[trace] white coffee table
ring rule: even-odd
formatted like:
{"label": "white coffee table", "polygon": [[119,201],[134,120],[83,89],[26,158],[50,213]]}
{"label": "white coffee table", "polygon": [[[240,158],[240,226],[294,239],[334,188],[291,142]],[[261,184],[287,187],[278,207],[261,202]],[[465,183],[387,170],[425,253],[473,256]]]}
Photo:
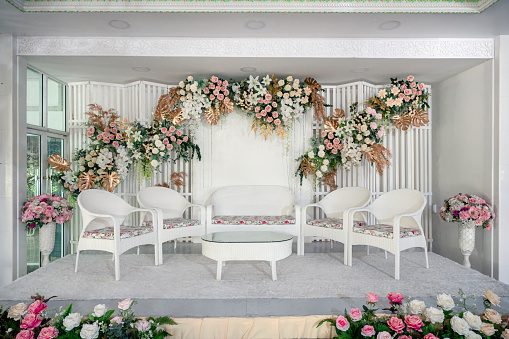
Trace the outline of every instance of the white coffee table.
{"label": "white coffee table", "polygon": [[216,279],[221,280],[222,267],[225,261],[253,260],[262,261],[270,261],[272,272],[272,279],[277,281],[276,266],[276,261],[283,259],[291,255],[293,238],[292,234],[264,231],[256,231],[252,232],[244,231],[236,231],[234,232],[219,232],[207,234],[202,237],[202,254],[207,257],[217,261],[217,274]]}

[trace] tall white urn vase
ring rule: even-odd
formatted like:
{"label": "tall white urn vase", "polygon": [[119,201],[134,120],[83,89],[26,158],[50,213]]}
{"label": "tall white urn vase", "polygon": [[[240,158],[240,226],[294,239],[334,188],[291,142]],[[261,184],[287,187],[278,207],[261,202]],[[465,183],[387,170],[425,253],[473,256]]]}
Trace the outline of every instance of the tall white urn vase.
{"label": "tall white urn vase", "polygon": [[464,221],[459,226],[459,243],[460,249],[463,255],[464,255],[464,259],[463,266],[470,268],[471,266],[469,259],[469,257],[474,249],[475,245],[475,231],[476,227],[474,221]]}
{"label": "tall white urn vase", "polygon": [[43,225],[39,230],[39,249],[43,258],[42,267],[43,267],[50,263],[49,257],[54,248],[55,240],[56,225],[53,221],[52,223],[48,223]]}

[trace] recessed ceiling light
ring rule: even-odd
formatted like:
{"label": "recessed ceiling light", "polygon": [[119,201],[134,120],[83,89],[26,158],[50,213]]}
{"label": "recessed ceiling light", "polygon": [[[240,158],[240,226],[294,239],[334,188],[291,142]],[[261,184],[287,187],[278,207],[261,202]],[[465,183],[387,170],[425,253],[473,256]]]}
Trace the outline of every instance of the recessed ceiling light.
{"label": "recessed ceiling light", "polygon": [[361,73],[365,72],[369,70],[369,68],[365,67],[359,67],[357,68],[351,69],[350,72],[355,73]]}
{"label": "recessed ceiling light", "polygon": [[248,21],[245,25],[245,27],[249,29],[256,30],[264,28],[266,26],[265,22],[257,20],[250,20],[252,21]]}
{"label": "recessed ceiling light", "polygon": [[239,69],[243,72],[256,72],[257,70],[256,68],[252,67],[243,67]]}
{"label": "recessed ceiling light", "polygon": [[401,22],[393,20],[391,21],[387,21],[380,24],[379,27],[380,30],[393,30],[401,26]]}
{"label": "recessed ceiling light", "polygon": [[128,22],[121,20],[112,20],[108,22],[108,25],[114,28],[119,29],[126,29],[130,28],[130,24]]}
{"label": "recessed ceiling light", "polygon": [[150,68],[141,66],[136,66],[138,67],[132,67],[133,70],[139,72],[149,72],[150,70]]}

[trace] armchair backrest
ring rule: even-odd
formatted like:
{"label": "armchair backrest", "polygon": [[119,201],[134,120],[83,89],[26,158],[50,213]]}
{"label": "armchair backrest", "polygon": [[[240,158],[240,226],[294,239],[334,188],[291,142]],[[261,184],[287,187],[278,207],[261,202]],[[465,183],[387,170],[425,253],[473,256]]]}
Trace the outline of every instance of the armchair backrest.
{"label": "armchair backrest", "polygon": [[422,213],[426,203],[426,200],[423,194],[419,191],[411,189],[399,189],[388,192],[382,195],[373,202],[369,207],[371,211],[380,223],[392,225],[394,217],[401,214],[417,214],[414,218],[406,217],[402,218],[400,224],[409,227],[418,227]]}
{"label": "armchair backrest", "polygon": [[343,212],[348,209],[356,207],[362,207],[368,204],[371,198],[371,192],[367,188],[359,187],[344,187],[329,193],[320,201],[317,204],[321,206],[327,217],[334,218],[343,218]]}
{"label": "armchair backrest", "polygon": [[287,188],[280,186],[272,186],[266,185],[258,186],[247,185],[243,186],[230,186],[221,188],[214,192],[212,196],[211,203],[214,209],[214,215],[237,215],[241,216],[256,215],[292,215],[294,211],[295,199],[293,193]]}
{"label": "armchair backrest", "polygon": [[181,194],[174,190],[164,187],[155,186],[143,189],[137,193],[137,197],[138,203],[145,208],[157,208],[162,210],[164,219],[169,218],[177,218],[182,217],[183,212],[190,204]]}

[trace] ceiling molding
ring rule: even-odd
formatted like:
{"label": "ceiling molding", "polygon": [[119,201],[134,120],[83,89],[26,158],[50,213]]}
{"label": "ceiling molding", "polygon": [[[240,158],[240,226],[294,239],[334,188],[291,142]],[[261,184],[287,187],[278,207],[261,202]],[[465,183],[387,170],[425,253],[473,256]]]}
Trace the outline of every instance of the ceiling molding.
{"label": "ceiling molding", "polygon": [[294,1],[278,0],[269,1],[263,0],[246,1],[194,0],[144,0],[120,1],[78,0],[69,1],[43,0],[6,0],[23,12],[194,12],[281,12],[304,13],[308,12],[319,13],[480,13],[499,0],[439,0],[389,1],[385,0],[365,1],[348,0],[336,1],[317,0],[313,1],[299,0]]}
{"label": "ceiling molding", "polygon": [[263,57],[300,58],[408,58],[412,59],[435,58],[474,58],[489,59],[494,58],[494,39],[320,39],[232,38],[94,38],[48,37],[17,37],[18,55],[35,56],[151,56],[174,57]]}

